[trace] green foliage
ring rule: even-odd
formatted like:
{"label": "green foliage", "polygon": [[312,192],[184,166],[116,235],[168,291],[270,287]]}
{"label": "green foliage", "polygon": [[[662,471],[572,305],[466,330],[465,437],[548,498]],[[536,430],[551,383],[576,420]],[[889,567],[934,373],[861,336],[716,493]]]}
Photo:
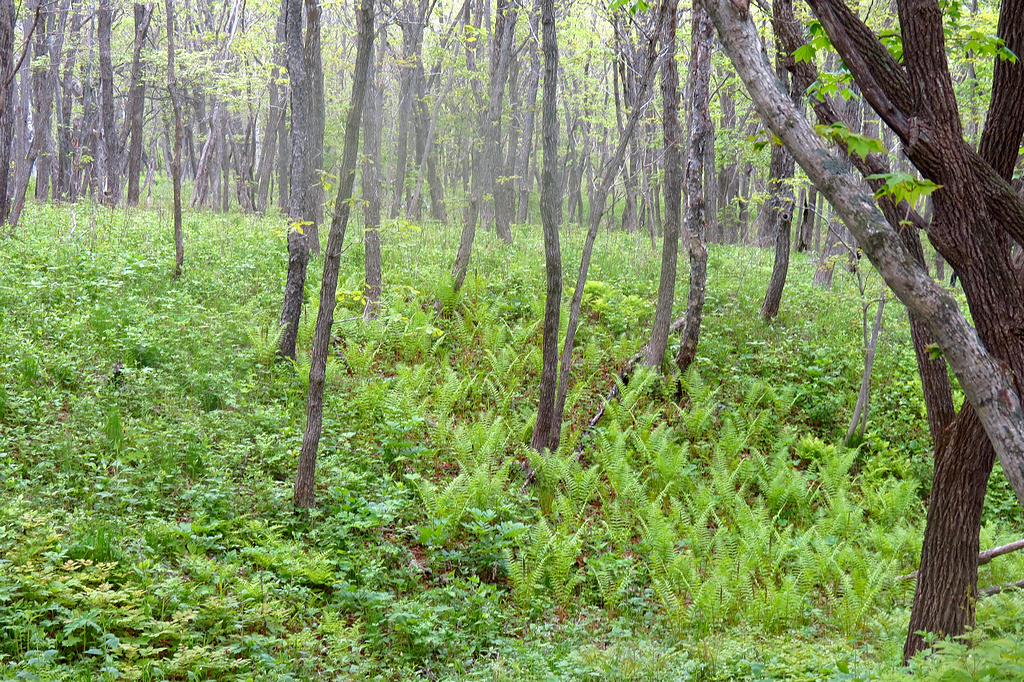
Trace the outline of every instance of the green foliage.
{"label": "green foliage", "polygon": [[[736,247],[713,247],[701,353],[686,376],[675,378],[640,367],[619,389],[592,435],[579,436],[611,387],[616,368],[645,341],[657,285],[657,262],[643,236],[612,232],[592,266],[561,449],[541,454],[528,449],[540,362],[540,231],[523,228],[510,248],[485,235],[465,287],[455,295],[445,270],[454,228],[431,225],[385,231],[384,268],[388,275],[379,322],[339,322],[332,347],[318,467],[318,508],[299,516],[290,507],[291,483],[301,436],[313,314],[304,316],[296,365],[275,361],[277,304],[286,259],[283,238],[262,222],[210,215],[188,221],[191,269],[175,284],[166,277],[171,254],[151,214],[95,211],[95,232],[68,240],[67,210],[28,205],[29,229],[0,251],[0,313],[6,332],[0,345],[0,661],[2,676],[47,679],[349,679],[864,680],[886,675],[897,662],[913,586],[890,579],[916,568],[929,472],[927,431],[903,316],[894,310],[876,360],[872,431],[856,450],[837,445],[860,379],[860,309],[853,283],[839,276],[829,293],[809,285],[815,262],[795,256],[784,310],[770,327],[755,318],[771,258]],[[979,604],[979,637],[1014,638],[1024,599],[1003,594]],[[982,543],[996,544],[1019,530],[1004,520],[1013,498],[994,475]],[[1024,565],[1002,558],[982,571],[985,585],[1013,581]],[[344,290],[358,290],[363,254],[355,247],[342,254]],[[580,235],[568,235],[565,257],[578,256]]]}

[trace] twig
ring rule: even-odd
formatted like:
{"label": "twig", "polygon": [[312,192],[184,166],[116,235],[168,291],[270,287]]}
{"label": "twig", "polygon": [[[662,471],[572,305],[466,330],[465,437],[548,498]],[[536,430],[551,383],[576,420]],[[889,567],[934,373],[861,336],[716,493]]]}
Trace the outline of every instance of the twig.
{"label": "twig", "polygon": [[[990,562],[996,557],[1024,549],[1024,538],[1005,545],[999,546],[980,552],[978,556],[978,566],[984,565]],[[899,581],[915,579],[918,577],[919,571],[915,571],[911,573],[895,577],[893,581]],[[1001,590],[994,588],[986,588],[986,590],[996,589],[997,590],[988,594],[994,594]],[[979,593],[985,593],[984,590]],[[1018,586],[1024,587],[1023,584]]]}
{"label": "twig", "polygon": [[1016,582],[993,586],[979,590],[979,597],[991,596],[1004,591],[1020,589],[1024,588],[1024,580]]}

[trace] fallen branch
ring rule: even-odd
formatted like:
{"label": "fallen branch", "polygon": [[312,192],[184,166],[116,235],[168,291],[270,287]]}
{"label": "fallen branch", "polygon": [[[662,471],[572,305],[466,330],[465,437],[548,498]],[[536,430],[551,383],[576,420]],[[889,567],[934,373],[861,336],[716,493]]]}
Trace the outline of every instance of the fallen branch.
{"label": "fallen branch", "polygon": [[[984,565],[990,562],[996,557],[1024,549],[1024,538],[1005,545],[999,546],[980,552],[978,556],[978,566]],[[918,570],[911,573],[895,577],[893,581],[899,581],[916,579],[918,575]],[[1007,585],[1000,588],[986,588],[986,590],[997,590],[987,594],[994,594],[1004,588],[1009,589]],[[986,594],[983,589],[979,594]]]}

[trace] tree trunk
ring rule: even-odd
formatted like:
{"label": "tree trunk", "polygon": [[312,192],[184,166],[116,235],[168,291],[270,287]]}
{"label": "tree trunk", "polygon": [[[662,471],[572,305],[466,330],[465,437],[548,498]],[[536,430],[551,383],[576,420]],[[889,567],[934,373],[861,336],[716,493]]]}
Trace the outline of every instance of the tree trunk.
{"label": "tree trunk", "polygon": [[13,0],[0,0],[0,231],[4,227],[10,211],[9,200],[9,192],[11,157],[14,123],[14,108],[9,106],[14,85],[15,62],[14,47],[14,36],[16,16]]}
{"label": "tree trunk", "polygon": [[[605,165],[588,215],[588,230],[583,247],[576,285],[570,305],[570,314],[562,349],[558,388],[551,430],[552,437],[559,435],[568,388],[572,357],[584,291],[594,244],[609,194],[635,130],[645,107],[639,104],[633,108],[625,125],[621,130],[620,139],[615,152]],[[658,59],[658,37],[664,22],[668,21],[666,7],[662,6],[648,34],[646,59],[637,86],[637,102],[644,103],[653,80]]]}
{"label": "tree trunk", "polygon": [[295,360],[299,320],[301,315],[306,274],[310,252],[308,204],[310,141],[310,84],[303,52],[302,28],[303,20],[303,0],[286,0],[286,51],[290,83],[291,119],[289,181],[290,191],[288,209],[289,230],[288,235],[288,270],[279,326],[282,330],[278,353],[283,357]]}
{"label": "tree trunk", "polygon": [[[999,175],[1007,170],[976,158],[958,134],[960,127],[943,48],[941,10],[927,0],[899,3],[908,73],[894,61],[879,41],[843,4],[811,0],[817,15],[868,99],[900,136],[912,161],[945,190],[935,195],[936,213],[929,234],[961,274],[978,331],[969,325],[950,296],[907,253],[899,237],[870,200],[870,191],[839,170],[838,159],[828,152],[768,71],[754,25],[746,12],[723,0],[711,0],[712,12],[726,51],[740,73],[763,119],[797,157],[810,178],[839,213],[894,292],[929,329],[953,369],[1001,461],[1019,501],[1024,499],[1024,415],[1012,373],[1021,375],[1020,329],[1015,329],[1022,295],[1008,268],[1008,253],[1002,250],[993,222],[1012,234],[1021,227],[1011,219],[1024,205],[1001,189],[1009,184]],[[977,517],[991,460],[982,447],[960,447],[949,477],[938,464],[914,609],[933,614],[923,626],[930,631],[954,636],[971,622],[977,560]],[[953,441],[976,442],[964,411],[959,418]],[[1019,145],[1022,129],[1002,130],[1000,144]],[[910,636],[904,655],[915,652],[914,636]],[[1013,83],[1009,92],[1024,97],[1024,89]],[[992,106],[1001,101],[997,79]],[[1024,3],[1012,0],[1009,6],[1024,12]],[[923,112],[911,122],[905,111]],[[938,574],[934,581],[923,579],[932,570]],[[973,552],[949,550],[973,545]],[[994,211],[977,211],[984,202]]]}
{"label": "tree trunk", "polygon": [[681,342],[675,360],[681,376],[685,374],[696,355],[705,299],[707,275],[707,251],[705,237],[707,222],[703,183],[706,151],[711,136],[710,89],[711,53],[713,37],[713,29],[704,1],[695,4],[691,41],[692,47],[690,62],[690,100],[688,108],[690,136],[686,170],[686,212],[685,221],[689,237],[688,244],[690,270],[687,309],[682,323],[683,329]]}
{"label": "tree trunk", "polygon": [[306,169],[307,177],[306,218],[311,224],[306,231],[311,253],[320,255],[319,227],[323,220],[324,189],[321,175],[324,163],[325,110],[322,58],[321,29],[321,17],[322,11],[317,0],[305,0],[306,16],[306,38],[303,51],[306,79],[310,86],[308,115],[309,137],[308,145],[310,160]]}
{"label": "tree trunk", "polygon": [[[523,126],[523,142],[520,147],[515,169],[515,184],[518,195],[516,222],[525,224],[528,219],[530,189],[532,185],[530,173],[530,162],[534,155],[532,153],[534,133],[536,104],[540,75],[540,53],[534,42],[531,48],[531,64],[526,95],[523,102],[525,109],[525,120]],[[538,35],[539,12],[531,12],[529,23],[531,36]]]}
{"label": "tree trunk", "polygon": [[350,211],[359,142],[359,127],[366,95],[366,86],[373,43],[374,28],[372,0],[363,0],[357,12],[357,21],[359,40],[354,71],[351,103],[345,127],[345,143],[333,216],[326,245],[319,308],[311,353],[306,426],[302,442],[292,501],[296,507],[307,508],[315,506],[315,470],[318,445],[322,430],[323,396],[326,374],[326,364],[330,343],[342,247]]}
{"label": "tree trunk", "polygon": [[130,109],[129,113],[131,140],[128,152],[128,179],[126,200],[129,206],[137,206],[139,202],[140,188],[140,179],[144,141],[143,136],[145,97],[145,82],[142,78],[141,50],[146,38],[154,6],[151,2],[144,5],[135,3],[133,7],[135,26],[135,34],[130,89]]}
{"label": "tree trunk", "polygon": [[[257,168],[257,186],[256,211],[261,214],[265,213],[270,197],[270,189],[278,135],[284,115],[284,105],[279,92],[278,83],[280,76],[280,70],[277,64],[280,60],[280,54],[275,54],[275,64],[272,69],[269,85],[269,100],[266,123]],[[285,32],[285,15],[282,10],[276,25],[276,43],[279,47],[284,42]]]}
{"label": "tree trunk", "polygon": [[[669,17],[661,28],[661,40],[663,55],[661,83],[663,110],[665,213],[661,269],[656,308],[651,337],[646,349],[645,364],[660,368],[663,363],[668,341],[668,331],[672,316],[675,292],[680,220],[682,175],[680,146],[683,136],[678,115],[678,74],[675,56],[677,0],[663,0]],[[691,65],[695,66],[697,62],[692,60]]]}
{"label": "tree trunk", "polygon": [[183,268],[184,252],[182,224],[181,189],[181,153],[183,132],[178,90],[175,72],[175,15],[174,0],[165,0],[167,24],[167,87],[172,107],[174,122],[173,157],[170,171],[173,185],[173,231],[175,247],[175,264],[172,279],[177,280],[180,276]]}
{"label": "tree trunk", "polygon": [[111,42],[113,7],[111,0],[100,0],[97,16],[98,21],[99,63],[101,106],[100,112],[101,116],[103,147],[103,164],[105,171],[103,190],[103,204],[110,206],[119,205],[121,197],[120,176],[120,152],[117,142],[113,80],[113,69],[111,55]]}
{"label": "tree trunk", "polygon": [[[381,155],[382,90],[377,80],[382,73],[382,64],[385,51],[381,49],[380,58],[366,84],[366,100],[363,115],[363,156],[361,180],[363,197],[365,281],[364,295],[366,300],[362,319],[368,321],[377,319],[381,305],[382,275],[380,221],[382,200]],[[374,58],[371,51],[370,62]]]}
{"label": "tree trunk", "polygon": [[541,0],[542,49],[544,58],[544,81],[542,101],[542,135],[544,158],[541,187],[541,208],[544,237],[547,287],[543,333],[541,381],[537,416],[531,440],[531,447],[538,452],[548,448],[552,451],[557,450],[560,437],[561,422],[556,417],[557,408],[556,399],[558,372],[558,340],[562,282],[562,271],[559,235],[562,207],[561,184],[558,177],[558,117],[556,97],[559,54],[555,29],[554,0]]}

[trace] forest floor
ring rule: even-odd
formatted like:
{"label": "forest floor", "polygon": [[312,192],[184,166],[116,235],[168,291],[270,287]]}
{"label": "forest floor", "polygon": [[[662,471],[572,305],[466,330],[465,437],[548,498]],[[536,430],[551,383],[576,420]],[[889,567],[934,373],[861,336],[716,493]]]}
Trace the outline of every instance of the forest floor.
{"label": "forest floor", "polygon": [[[872,316],[883,286],[874,272],[851,273],[841,259],[829,291],[811,286],[815,261],[795,254],[779,318],[767,325],[756,317],[771,266],[771,253],[746,247],[712,246],[706,312],[698,358],[687,377],[638,372],[591,435],[581,435],[624,363],[647,339],[661,260],[644,234],[602,233],[591,270],[561,451],[540,456],[528,448],[538,384],[544,272],[539,228],[519,228],[513,247],[481,233],[464,289],[454,294],[447,274],[458,237],[457,228],[392,222],[384,227],[384,310],[379,322],[362,323],[362,248],[353,225],[343,262],[318,468],[316,510],[297,513],[289,500],[304,422],[308,360],[275,362],[276,328],[286,262],[284,237],[276,223],[238,215],[190,214],[185,217],[186,265],[181,280],[170,281],[173,253],[167,212],[111,211],[82,204],[60,208],[29,205],[17,237],[3,241],[0,259],[0,678],[39,680],[830,680],[904,679],[898,665],[913,595],[913,581],[895,579],[916,569],[931,476],[930,444],[904,309],[887,305],[875,366],[867,434],[856,448],[842,446],[863,369],[863,320]],[[955,642],[913,668],[920,680],[1024,679],[1024,597],[1005,593],[980,600],[973,653]],[[998,468],[991,480],[981,537],[984,548],[1021,538],[1021,516]],[[982,586],[1020,579],[1024,558],[1010,554],[981,568]],[[311,263],[299,347],[308,348],[315,318],[320,262]],[[566,281],[574,281],[583,229],[565,226]],[[676,298],[685,303],[685,267]]]}

